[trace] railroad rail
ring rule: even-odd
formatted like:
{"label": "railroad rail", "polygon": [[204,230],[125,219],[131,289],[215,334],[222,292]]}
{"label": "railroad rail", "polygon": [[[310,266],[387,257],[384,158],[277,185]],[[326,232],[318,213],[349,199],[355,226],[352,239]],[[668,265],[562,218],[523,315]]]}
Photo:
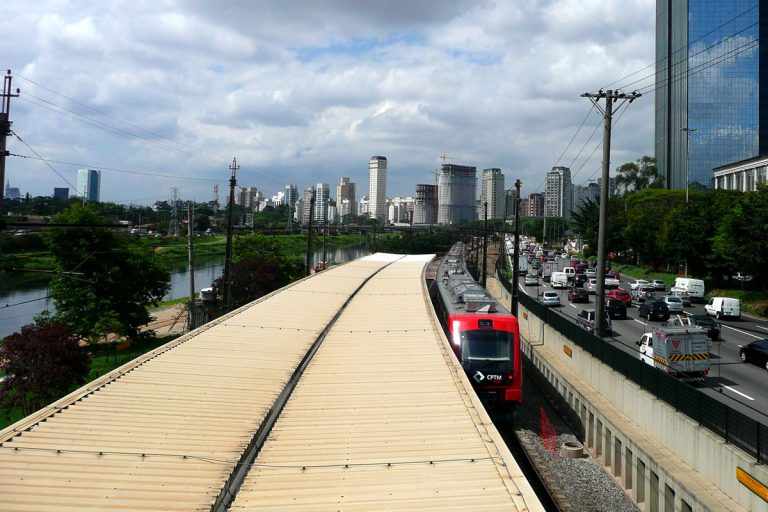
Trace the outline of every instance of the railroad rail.
{"label": "railroad rail", "polygon": [[421,272],[431,257],[406,257],[378,254],[330,269],[295,283],[204,326],[137,359],[0,432],[0,509],[5,511],[136,510],[412,510],[438,508],[442,510],[542,510],[536,496],[481,405],[449,347],[433,313]]}

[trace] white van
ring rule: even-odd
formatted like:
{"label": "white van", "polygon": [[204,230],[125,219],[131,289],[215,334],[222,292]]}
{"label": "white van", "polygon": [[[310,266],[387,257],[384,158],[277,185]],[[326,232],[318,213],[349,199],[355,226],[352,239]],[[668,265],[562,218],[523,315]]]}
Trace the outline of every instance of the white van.
{"label": "white van", "polygon": [[575,273],[575,268],[570,266],[568,266],[563,268],[563,271],[569,279],[573,279],[575,277],[576,271]]}
{"label": "white van", "polygon": [[568,278],[566,272],[552,272],[550,279],[552,288],[566,288],[568,285]]}
{"label": "white van", "polygon": [[721,297],[713,297],[705,306],[706,313],[711,316],[714,316],[719,319],[723,317],[737,318],[741,318],[740,309],[740,300],[735,298]]}
{"label": "white van", "polygon": [[703,280],[691,278],[678,277],[675,280],[673,291],[686,292],[691,301],[703,301],[705,296],[705,286]]}

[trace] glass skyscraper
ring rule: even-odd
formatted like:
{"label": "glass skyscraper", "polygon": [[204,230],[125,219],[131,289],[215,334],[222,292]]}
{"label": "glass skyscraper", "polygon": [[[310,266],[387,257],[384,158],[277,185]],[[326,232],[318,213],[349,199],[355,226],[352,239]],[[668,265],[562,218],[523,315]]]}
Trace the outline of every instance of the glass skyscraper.
{"label": "glass skyscraper", "polygon": [[761,61],[759,54],[768,50],[768,46],[760,44],[768,29],[768,10],[761,12],[759,0],[657,0],[656,43],[655,148],[658,167],[668,188],[684,189],[687,182],[711,186],[713,168],[765,154],[768,147],[768,92],[760,95],[761,78],[768,69],[768,55]]}

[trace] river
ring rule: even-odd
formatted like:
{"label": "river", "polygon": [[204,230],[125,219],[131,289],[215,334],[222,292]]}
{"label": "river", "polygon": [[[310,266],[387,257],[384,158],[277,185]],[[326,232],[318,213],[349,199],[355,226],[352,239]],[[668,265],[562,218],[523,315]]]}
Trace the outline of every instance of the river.
{"label": "river", "polygon": [[[9,291],[0,291],[0,339],[19,330],[24,325],[31,323],[34,317],[44,311],[54,309],[51,299],[45,299],[49,294],[47,286],[32,286],[26,287],[20,285]],[[223,256],[208,259],[205,263],[195,268],[194,273],[196,291],[211,285],[214,280],[221,276],[223,269]],[[171,273],[171,288],[163,300],[171,300],[189,296],[189,268],[184,266],[174,269]],[[329,250],[327,256],[330,264],[342,263],[370,254],[364,246],[353,246]],[[316,251],[314,261],[322,260],[322,251]]]}

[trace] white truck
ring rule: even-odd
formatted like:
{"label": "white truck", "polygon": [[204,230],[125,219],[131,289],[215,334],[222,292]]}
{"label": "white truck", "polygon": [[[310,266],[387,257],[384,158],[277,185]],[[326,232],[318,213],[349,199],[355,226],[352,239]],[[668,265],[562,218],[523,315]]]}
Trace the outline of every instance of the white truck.
{"label": "white truck", "polygon": [[640,358],[647,364],[682,379],[703,379],[710,371],[710,349],[711,345],[705,329],[692,325],[684,325],[683,321],[679,319],[679,326],[663,326],[651,332],[645,332],[636,344],[639,346]]}
{"label": "white truck", "polygon": [[705,297],[705,286],[703,280],[684,277],[676,277],[673,288],[670,290],[674,293],[679,293],[683,292],[687,293],[688,298],[693,302],[703,302]]}
{"label": "white truck", "polygon": [[725,318],[723,317],[741,319],[740,303],[740,299],[725,297],[713,297],[705,306],[705,310],[708,315],[714,316],[718,319]]}
{"label": "white truck", "polygon": [[564,272],[551,272],[551,284],[552,288],[568,288],[568,275]]}

